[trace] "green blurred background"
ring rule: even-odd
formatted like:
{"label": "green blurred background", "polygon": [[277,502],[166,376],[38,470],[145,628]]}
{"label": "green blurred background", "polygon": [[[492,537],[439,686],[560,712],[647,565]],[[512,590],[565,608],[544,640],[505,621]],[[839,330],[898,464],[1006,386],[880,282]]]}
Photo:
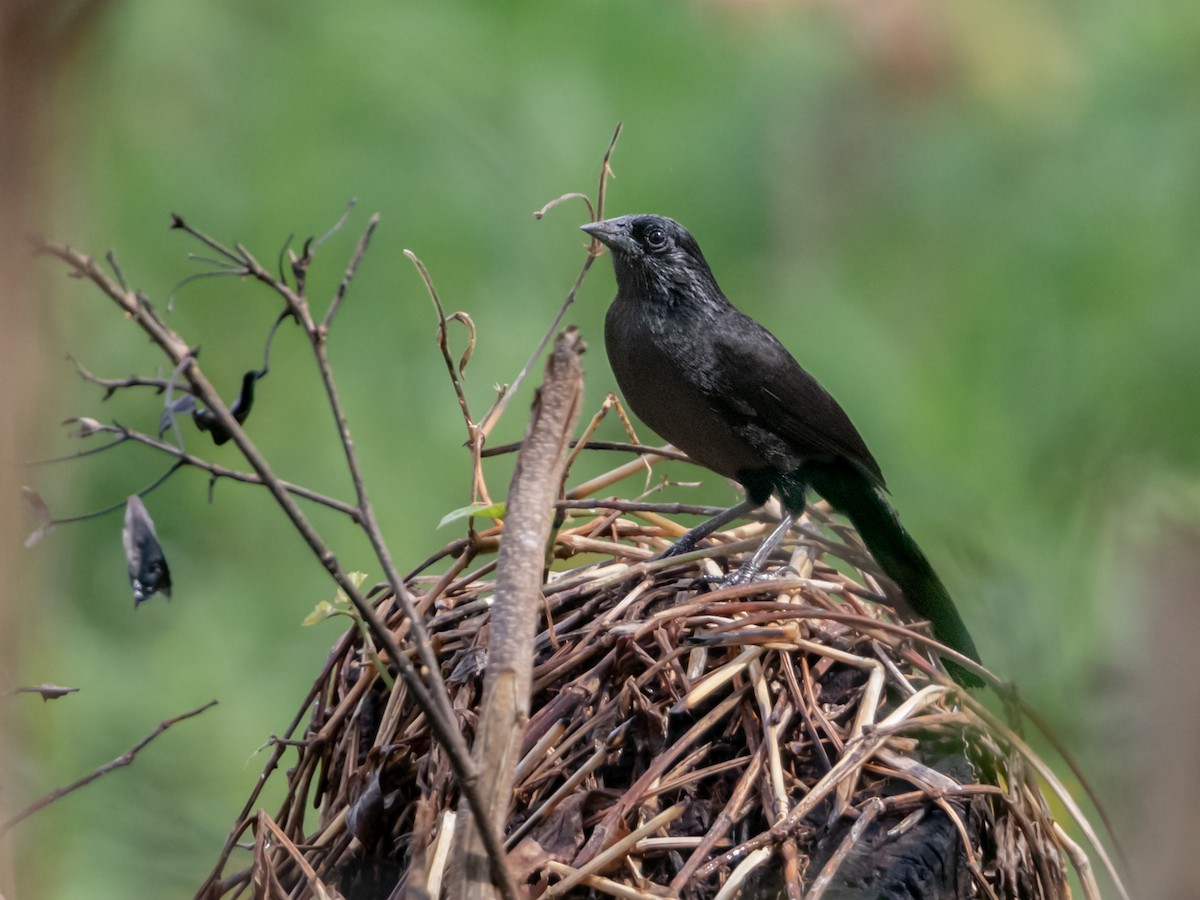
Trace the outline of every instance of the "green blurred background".
{"label": "green blurred background", "polygon": [[[624,121],[607,211],[668,213],[692,229],[730,298],[769,325],[848,410],[884,468],[898,509],[948,582],[988,664],[1017,683],[1083,760],[1130,840],[1138,829],[1128,733],[1147,659],[1147,610],[1158,597],[1152,555],[1162,533],[1200,524],[1197,431],[1200,313],[1200,6],[1168,2],[1071,4],[1000,0],[637,3],[122,2],[95,16],[52,91],[43,232],[97,255],[115,248],[127,279],[162,307],[178,282],[204,267],[185,256],[201,249],[167,227],[171,210],[223,241],[244,243],[270,265],[288,235],[323,234],[353,196],[360,205],[317,257],[310,295],[329,297],[371,211],[383,220],[333,333],[331,351],[378,513],[403,570],[461,533],[460,523],[437,531],[440,516],[470,500],[463,425],[435,345],[432,308],[403,248],[425,261],[449,310],[468,310],[480,335],[466,385],[477,414],[518,370],[560,304],[583,259],[583,205],[570,203],[536,222],[530,212],[564,191],[594,191],[600,159],[616,121]],[[21,614],[3,674],[10,683],[60,682],[83,690],[58,702],[4,701],[11,756],[3,800],[14,809],[121,753],[166,717],[217,697],[219,707],[159,738],[134,764],[46,810],[11,836],[17,898],[186,897],[202,882],[266,758],[258,749],[290,721],[345,620],[302,629],[301,618],[334,590],[264,492],[221,482],[210,505],[203,476],[185,471],[146,499],[171,563],[177,593],[132,611],[117,515],[60,529],[29,552],[8,591]],[[35,427],[43,456],[74,451],[58,421],[85,414],[152,431],[161,401],[146,390],[102,402],[61,357],[68,351],[99,375],[153,374],[161,359],[110,303],[45,259],[37,267],[50,339],[47,392]],[[282,328],[248,428],[282,477],[350,498],[348,481],[307,348],[295,328]],[[211,278],[181,289],[170,324],[203,350],[202,365],[231,400],[242,372],[257,365],[276,304],[259,286]],[[118,503],[167,467],[152,453],[127,450],[24,474],[61,516]],[[602,352],[602,318],[614,284],[603,259],[568,315],[589,340],[586,416],[615,387]],[[349,567],[380,573],[347,525],[319,511],[313,517]],[[730,486],[676,463],[667,473],[705,486],[673,489],[676,498],[731,503]],[[533,385],[524,387],[492,441],[519,438]],[[188,449],[243,469],[230,446],[217,448],[186,426]],[[492,491],[502,495],[508,474],[503,460],[488,469]],[[620,440],[615,419],[601,433]]]}

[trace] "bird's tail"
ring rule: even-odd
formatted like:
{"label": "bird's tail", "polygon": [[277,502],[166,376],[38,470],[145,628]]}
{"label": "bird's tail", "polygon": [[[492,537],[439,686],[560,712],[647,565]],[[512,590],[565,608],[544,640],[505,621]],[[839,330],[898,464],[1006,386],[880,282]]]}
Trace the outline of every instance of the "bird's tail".
{"label": "bird's tail", "polygon": [[[806,482],[834,507],[849,518],[880,567],[899,587],[912,610],[919,616],[929,620],[934,636],[947,646],[978,662],[980,658],[973,640],[946,589],[918,545],[904,527],[880,488],[870,482],[859,472],[842,464],[805,468]],[[953,679],[965,687],[983,687],[983,682],[979,677],[951,660],[943,659],[944,665]]]}

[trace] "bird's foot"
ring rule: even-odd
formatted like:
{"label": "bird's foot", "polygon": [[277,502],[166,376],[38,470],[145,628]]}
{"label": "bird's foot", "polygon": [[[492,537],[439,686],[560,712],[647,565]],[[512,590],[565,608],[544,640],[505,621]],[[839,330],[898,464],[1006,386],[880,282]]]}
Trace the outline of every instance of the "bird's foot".
{"label": "bird's foot", "polygon": [[783,566],[768,572],[763,572],[747,563],[735,571],[719,576],[705,576],[697,580],[703,584],[712,585],[718,588],[734,587],[757,582],[766,582],[797,575],[797,571],[792,566]]}

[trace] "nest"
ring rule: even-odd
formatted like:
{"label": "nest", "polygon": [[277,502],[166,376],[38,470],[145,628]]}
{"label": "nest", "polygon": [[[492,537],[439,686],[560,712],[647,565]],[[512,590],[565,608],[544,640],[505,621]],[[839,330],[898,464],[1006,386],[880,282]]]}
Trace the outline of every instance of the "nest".
{"label": "nest", "polygon": [[[919,628],[899,624],[880,592],[878,575],[852,530],[812,508],[768,567],[772,578],[730,588],[712,580],[741,562],[769,525],[756,523],[713,536],[707,548],[671,559],[653,559],[682,528],[662,515],[663,505],[596,501],[560,514],[537,640],[531,706],[506,833],[509,866],[534,897],[800,897],[1029,897],[1066,897],[1066,859],[1075,863],[1086,889],[1093,885],[1085,857],[1052,818],[1022,742],[979,703],[932,669]],[[277,816],[255,811],[256,790],[208,886],[209,894],[297,897],[436,897],[446,866],[459,794],[449,764],[401,681],[393,683],[358,627],[339,640],[294,726],[308,720],[300,741],[278,741],[267,774],[292,747],[299,755],[287,774],[287,796]],[[442,576],[414,574],[409,581],[429,624],[462,728],[472,735],[488,645],[497,528],[454,543],[430,560],[454,559]],[[249,866],[221,879],[238,834],[254,833]],[[382,590],[376,607],[402,642],[407,625]]]}

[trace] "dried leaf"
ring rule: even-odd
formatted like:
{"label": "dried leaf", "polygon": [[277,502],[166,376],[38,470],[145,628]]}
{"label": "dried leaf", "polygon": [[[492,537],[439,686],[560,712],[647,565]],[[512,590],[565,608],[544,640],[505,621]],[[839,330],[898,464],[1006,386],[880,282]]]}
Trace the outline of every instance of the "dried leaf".
{"label": "dried leaf", "polygon": [[85,438],[103,430],[104,426],[96,419],[87,417],[72,417],[62,421],[62,425],[77,424],[77,427],[68,433],[68,436],[78,438]]}
{"label": "dried leaf", "polygon": [[30,487],[22,486],[21,490],[22,504],[28,514],[38,521],[38,527],[24,540],[24,546],[28,548],[38,544],[53,528],[53,516],[48,506],[40,495]]}
{"label": "dried leaf", "polygon": [[38,520],[42,525],[52,520],[52,515],[48,506],[38,492],[27,486],[21,486],[21,496],[23,505],[27,512]]}
{"label": "dried leaf", "polygon": [[132,494],[128,499],[123,534],[123,541],[131,585],[136,606],[159,592],[169,598],[171,594],[171,582],[169,569],[152,520],[141,498]]}
{"label": "dried leaf", "polygon": [[462,355],[458,364],[458,372],[460,377],[465,376],[465,369],[473,354],[476,344],[476,331],[472,318],[465,312],[459,311],[452,314],[447,321],[460,321],[468,330],[468,345]]}
{"label": "dried leaf", "polygon": [[43,701],[47,701],[60,698],[72,693],[79,692],[80,689],[76,687],[67,687],[46,683],[35,686],[22,686],[13,690],[12,693],[36,693],[40,695]]}
{"label": "dried leaf", "polygon": [[584,842],[584,835],[582,810],[589,797],[589,792],[580,792],[569,797],[561,803],[531,835],[549,858],[566,863],[572,860]]}

